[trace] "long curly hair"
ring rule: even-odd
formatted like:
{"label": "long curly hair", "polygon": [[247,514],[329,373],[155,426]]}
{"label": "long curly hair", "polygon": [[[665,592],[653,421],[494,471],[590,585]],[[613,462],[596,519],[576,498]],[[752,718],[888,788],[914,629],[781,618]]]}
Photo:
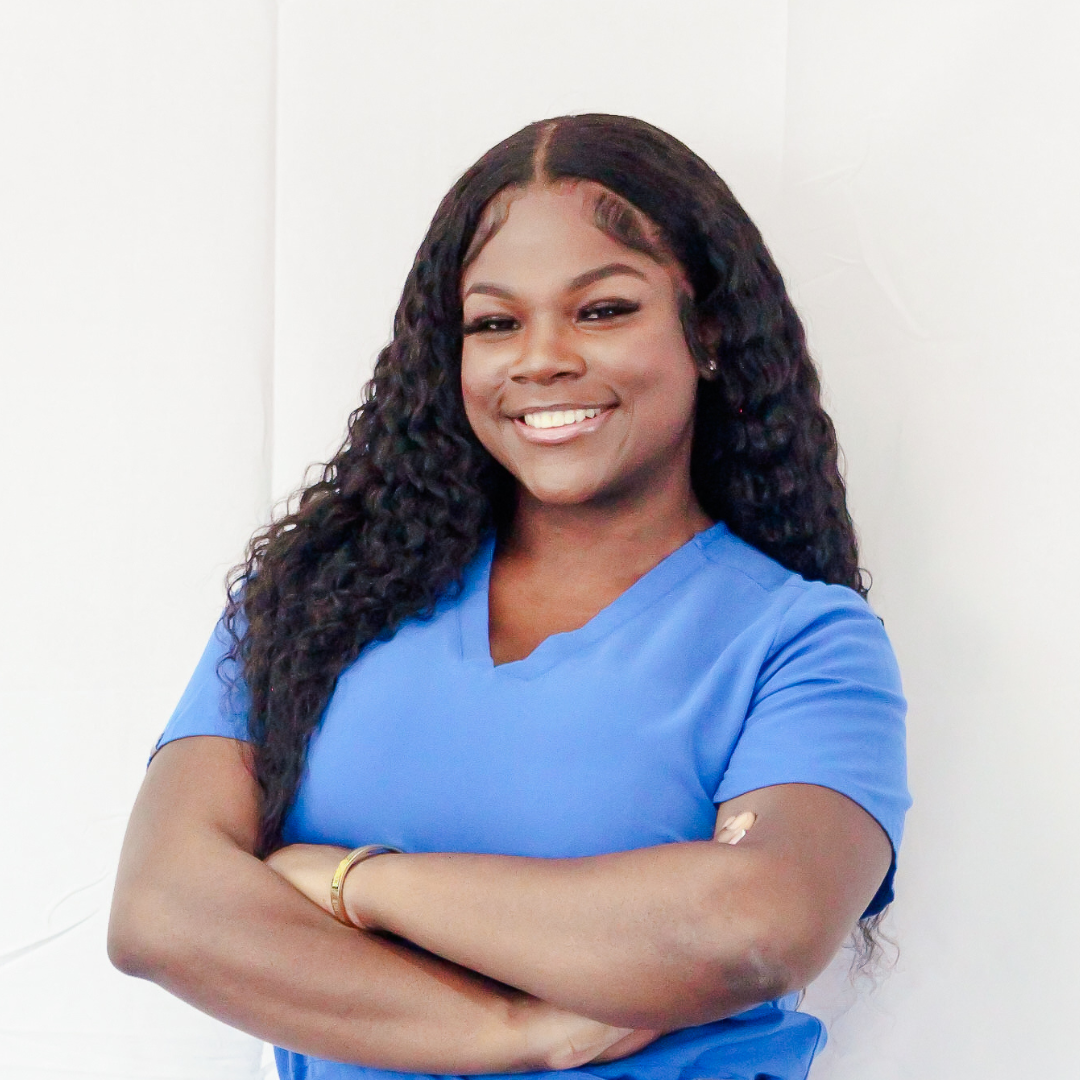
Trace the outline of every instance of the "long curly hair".
{"label": "long curly hair", "polygon": [[465,417],[461,388],[462,314],[460,283],[463,268],[496,227],[491,210],[496,195],[538,183],[591,180],[612,195],[597,203],[596,224],[623,243],[661,257],[648,233],[681,265],[692,292],[682,303],[682,323],[691,352],[703,367],[714,359],[718,377],[699,382],[691,464],[692,488],[707,515],[802,577],[843,584],[865,595],[832,423],[820,404],[819,382],[798,317],[758,230],[717,174],[676,138],[638,119],[589,113],[532,123],[490,150],[459,179],[442,201],[416,256],[395,315],[392,340],[382,350],[340,449],[282,515],[253,537],[243,562],[229,574],[225,625],[233,637],[229,658],[237,664],[250,694],[249,730],[262,806],[257,854],[264,855],[280,844],[284,820],[295,798],[309,744],[340,674],[370,642],[391,636],[405,619],[430,615],[438,599],[454,589],[487,534],[510,524],[515,482],[479,443]]}

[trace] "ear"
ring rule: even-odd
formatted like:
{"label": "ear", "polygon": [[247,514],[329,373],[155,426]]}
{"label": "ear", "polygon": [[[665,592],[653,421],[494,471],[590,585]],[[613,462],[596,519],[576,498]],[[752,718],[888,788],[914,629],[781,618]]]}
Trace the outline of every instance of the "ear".
{"label": "ear", "polygon": [[697,329],[699,339],[705,356],[704,363],[699,365],[700,378],[710,381],[714,380],[718,377],[719,369],[719,348],[722,336],[722,329],[720,323],[713,315],[702,320]]}

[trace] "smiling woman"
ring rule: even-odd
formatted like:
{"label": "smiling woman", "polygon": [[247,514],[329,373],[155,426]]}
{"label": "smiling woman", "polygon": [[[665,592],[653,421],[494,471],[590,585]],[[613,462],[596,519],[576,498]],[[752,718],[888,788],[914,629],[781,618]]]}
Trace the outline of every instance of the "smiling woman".
{"label": "smiling woman", "polygon": [[795,1009],[795,993],[820,971],[859,920],[869,926],[889,901],[905,809],[903,695],[885,631],[865,603],[833,434],[796,314],[759,234],[715,172],[674,138],[632,118],[592,114],[534,123],[493,149],[462,177],[441,204],[407,281],[393,332],[341,450],[290,513],[257,535],[228,592],[225,614],[155,752],[130,823],[114,900],[109,952],[121,969],[156,981],[214,1015],[275,1042],[282,1077],[377,1078],[381,1071],[466,1074],[577,1069],[604,1077],[803,1078],[823,1035],[820,1023]]}
{"label": "smiling woman", "polygon": [[[713,524],[698,504],[690,482],[694,408],[700,372],[687,343],[678,312],[689,287],[676,261],[654,240],[648,253],[632,250],[596,224],[616,198],[595,182],[570,180],[555,184],[533,184],[501,200],[497,227],[486,228],[487,241],[463,274],[464,335],[461,378],[465,414],[480,443],[518,482],[515,523],[493,567],[491,649],[496,661],[519,660],[553,633],[577,629],[633,584],[649,566]],[[586,564],[580,553],[619,536],[619,526],[628,522],[638,535],[616,561],[626,572],[608,570],[601,578],[580,572]],[[553,530],[579,572],[549,557]],[[635,221],[640,236],[653,229],[627,204],[623,219]]]}

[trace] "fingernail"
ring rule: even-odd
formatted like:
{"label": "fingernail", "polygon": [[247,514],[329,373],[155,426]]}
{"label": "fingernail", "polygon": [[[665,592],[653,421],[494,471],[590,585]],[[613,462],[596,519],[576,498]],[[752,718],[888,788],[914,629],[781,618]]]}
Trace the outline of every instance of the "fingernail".
{"label": "fingernail", "polygon": [[730,827],[736,820],[739,815],[732,815],[722,823],[720,832]]}
{"label": "fingernail", "polygon": [[730,840],[722,841],[731,846],[733,846],[739,842],[746,834],[746,829],[739,829],[733,837]]}

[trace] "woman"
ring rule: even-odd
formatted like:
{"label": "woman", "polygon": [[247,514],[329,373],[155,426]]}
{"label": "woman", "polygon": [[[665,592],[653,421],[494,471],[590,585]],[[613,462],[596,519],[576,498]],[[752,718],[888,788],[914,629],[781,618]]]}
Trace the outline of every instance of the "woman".
{"label": "woman", "polygon": [[[379,1070],[458,1074],[566,1070],[613,1077],[805,1077],[822,1027],[793,1004],[861,918],[871,921],[888,902],[904,813],[903,699],[889,642],[865,602],[833,436],[797,316],[757,231],[713,170],[675,139],[637,119],[587,114],[532,124],[487,153],[444,198],[418,254],[364,404],[351,417],[347,442],[292,512],[257,536],[231,587],[225,615],[156,751],[130,822],[114,899],[109,952],[121,970],[151,979],[215,1016],[275,1043],[282,1077],[376,1077]],[[340,879],[349,849],[374,843],[402,850],[364,859]]]}

